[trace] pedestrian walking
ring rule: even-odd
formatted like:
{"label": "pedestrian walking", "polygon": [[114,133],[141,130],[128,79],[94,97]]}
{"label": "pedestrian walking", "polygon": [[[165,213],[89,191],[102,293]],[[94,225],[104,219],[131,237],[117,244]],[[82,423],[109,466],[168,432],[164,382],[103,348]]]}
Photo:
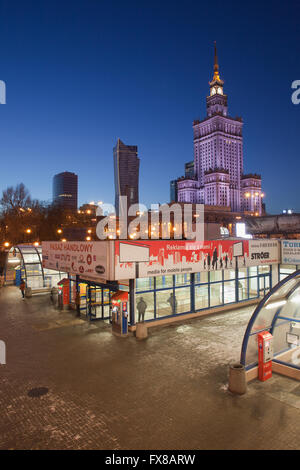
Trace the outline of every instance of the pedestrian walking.
{"label": "pedestrian walking", "polygon": [[22,296],[23,300],[25,297],[25,292],[26,284],[24,280],[25,279],[21,279],[20,288],[19,286]]}
{"label": "pedestrian walking", "polygon": [[147,304],[144,300],[143,297],[141,297],[137,305],[138,313],[138,321],[141,322],[141,321],[144,322],[145,312],[146,312]]}

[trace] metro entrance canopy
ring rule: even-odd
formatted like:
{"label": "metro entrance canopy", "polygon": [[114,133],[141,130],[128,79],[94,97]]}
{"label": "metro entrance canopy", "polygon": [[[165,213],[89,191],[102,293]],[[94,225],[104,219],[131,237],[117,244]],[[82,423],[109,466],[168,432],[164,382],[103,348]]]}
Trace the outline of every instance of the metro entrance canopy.
{"label": "metro entrance canopy", "polygon": [[241,364],[245,365],[247,370],[255,368],[258,363],[258,357],[257,336],[260,332],[269,331],[272,335],[274,339],[274,357],[273,362],[296,369],[300,371],[300,270],[297,270],[277,284],[261,301],[255,310],[249,322],[243,341],[241,356]]}

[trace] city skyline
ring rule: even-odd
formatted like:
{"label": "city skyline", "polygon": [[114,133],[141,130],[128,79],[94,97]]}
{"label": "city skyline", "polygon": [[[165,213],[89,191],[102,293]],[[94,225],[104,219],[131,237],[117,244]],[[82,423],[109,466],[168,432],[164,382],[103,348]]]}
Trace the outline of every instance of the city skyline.
{"label": "city skyline", "polygon": [[[140,202],[146,204],[169,201],[169,181],[181,174],[184,163],[193,159],[191,122],[205,114],[203,95],[207,93],[211,73],[213,40],[217,41],[232,116],[242,114],[245,123],[244,134],[245,173],[256,168],[263,178],[267,212],[278,213],[288,207],[300,212],[297,191],[297,176],[300,166],[297,157],[297,137],[300,107],[291,103],[291,83],[299,77],[297,30],[297,5],[293,2],[282,8],[278,2],[272,2],[272,11],[264,3],[258,16],[255,6],[242,6],[234,1],[225,6],[217,1],[213,16],[208,5],[194,5],[190,2],[168,9],[169,2],[162,6],[155,2],[149,7],[130,2],[125,6],[118,2],[113,6],[92,4],[83,10],[84,1],[75,1],[71,9],[57,3],[41,5],[34,1],[28,8],[21,4],[18,13],[9,5],[2,5],[2,28],[0,36],[5,48],[2,53],[0,79],[5,81],[7,88],[7,104],[1,107],[2,135],[2,169],[0,179],[0,190],[23,181],[30,191],[33,198],[51,200],[52,176],[65,170],[79,174],[79,204],[97,199],[114,202],[114,188],[112,150],[117,138],[136,144],[143,158],[140,180]],[[225,11],[230,14],[225,25],[222,18]],[[11,33],[17,26],[20,32],[16,38]],[[272,22],[265,22],[265,14],[272,15]],[[127,24],[136,27],[128,35]],[[127,36],[120,42],[126,28]]]}

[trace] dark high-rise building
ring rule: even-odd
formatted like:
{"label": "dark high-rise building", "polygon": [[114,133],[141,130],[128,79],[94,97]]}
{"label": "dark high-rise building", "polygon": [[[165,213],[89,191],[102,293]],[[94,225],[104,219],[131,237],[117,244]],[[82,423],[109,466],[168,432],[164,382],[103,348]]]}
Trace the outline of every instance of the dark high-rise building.
{"label": "dark high-rise building", "polygon": [[185,164],[185,178],[193,178],[194,176],[194,160],[186,163]]}
{"label": "dark high-rise building", "polygon": [[61,206],[66,209],[77,210],[78,188],[78,177],[75,173],[67,172],[63,172],[58,174],[53,177],[53,203],[57,204]]}
{"label": "dark high-rise building", "polygon": [[170,201],[173,202],[177,202],[177,196],[178,198],[177,191],[177,179],[170,181]]}
{"label": "dark high-rise building", "polygon": [[127,201],[128,207],[133,204],[139,203],[139,170],[140,160],[137,155],[138,153],[138,147],[125,145],[119,138],[117,144],[113,149],[114,163],[115,191],[115,201],[116,213],[119,214],[119,196],[127,196]]}

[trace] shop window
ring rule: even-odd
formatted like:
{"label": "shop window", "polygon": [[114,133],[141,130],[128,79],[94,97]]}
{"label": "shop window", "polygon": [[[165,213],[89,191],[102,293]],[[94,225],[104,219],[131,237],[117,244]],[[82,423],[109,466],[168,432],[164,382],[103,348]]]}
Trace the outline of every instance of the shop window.
{"label": "shop window", "polygon": [[222,279],[222,271],[220,270],[218,271],[210,271],[210,282],[212,282],[221,281]]}
{"label": "shop window", "polygon": [[195,273],[195,282],[196,284],[201,283],[207,283],[208,281],[208,272],[203,272],[199,273]]}
{"label": "shop window", "polygon": [[229,282],[224,282],[224,304],[236,302],[236,296],[235,285],[235,281],[227,281]]}
{"label": "shop window", "polygon": [[141,291],[146,291],[153,290],[154,288],[154,278],[148,277],[150,278],[142,278],[136,279],[136,292]]}
{"label": "shop window", "polygon": [[175,295],[177,306],[176,312],[174,313],[183,313],[190,312],[191,310],[191,304],[190,300],[191,294],[190,287],[186,287],[188,288],[181,288],[175,289]]}
{"label": "shop window", "polygon": [[297,265],[280,265],[279,269],[280,273],[280,281],[284,279],[286,277],[291,274],[297,269]]}
{"label": "shop window", "polygon": [[226,280],[235,279],[236,275],[236,273],[234,269],[226,269],[228,270],[224,270],[224,280]]}
{"label": "shop window", "polygon": [[162,288],[173,287],[173,277],[172,275],[170,276],[160,276],[156,277],[156,289]]}
{"label": "shop window", "polygon": [[190,285],[190,275],[188,274],[178,274],[180,275],[175,275],[175,284],[176,286],[185,285]]}
{"label": "shop window", "polygon": [[270,271],[270,265],[266,265],[268,266],[258,266],[258,270],[259,274],[266,274],[268,273],[269,275]]}
{"label": "shop window", "polygon": [[208,308],[208,285],[204,285],[206,286],[195,286],[195,310],[202,310],[200,309]]}
{"label": "shop window", "polygon": [[156,294],[156,316],[159,318],[170,315],[175,314],[177,311],[177,301],[176,296],[174,300],[173,299],[173,292],[172,288],[167,290],[157,291]]}
{"label": "shop window", "polygon": [[136,295],[136,321],[142,321],[143,319],[143,311],[144,313],[144,320],[152,320],[155,318],[154,311],[154,292],[149,293],[137,294]]}
{"label": "shop window", "polygon": [[252,266],[248,268],[249,270],[249,277],[253,276],[257,276],[258,272],[258,267],[256,266]]}
{"label": "shop window", "polygon": [[254,298],[258,296],[258,278],[256,277],[251,277],[253,278],[249,278],[249,298]]}
{"label": "shop window", "polygon": [[248,280],[246,279],[241,279],[239,280],[238,281],[238,299],[239,301],[248,299]]}
{"label": "shop window", "polygon": [[246,268],[239,268],[238,271],[238,277],[240,278],[244,278],[248,276],[248,269]]}
{"label": "shop window", "polygon": [[210,285],[210,305],[211,307],[216,306],[223,304],[223,283],[216,283]]}

